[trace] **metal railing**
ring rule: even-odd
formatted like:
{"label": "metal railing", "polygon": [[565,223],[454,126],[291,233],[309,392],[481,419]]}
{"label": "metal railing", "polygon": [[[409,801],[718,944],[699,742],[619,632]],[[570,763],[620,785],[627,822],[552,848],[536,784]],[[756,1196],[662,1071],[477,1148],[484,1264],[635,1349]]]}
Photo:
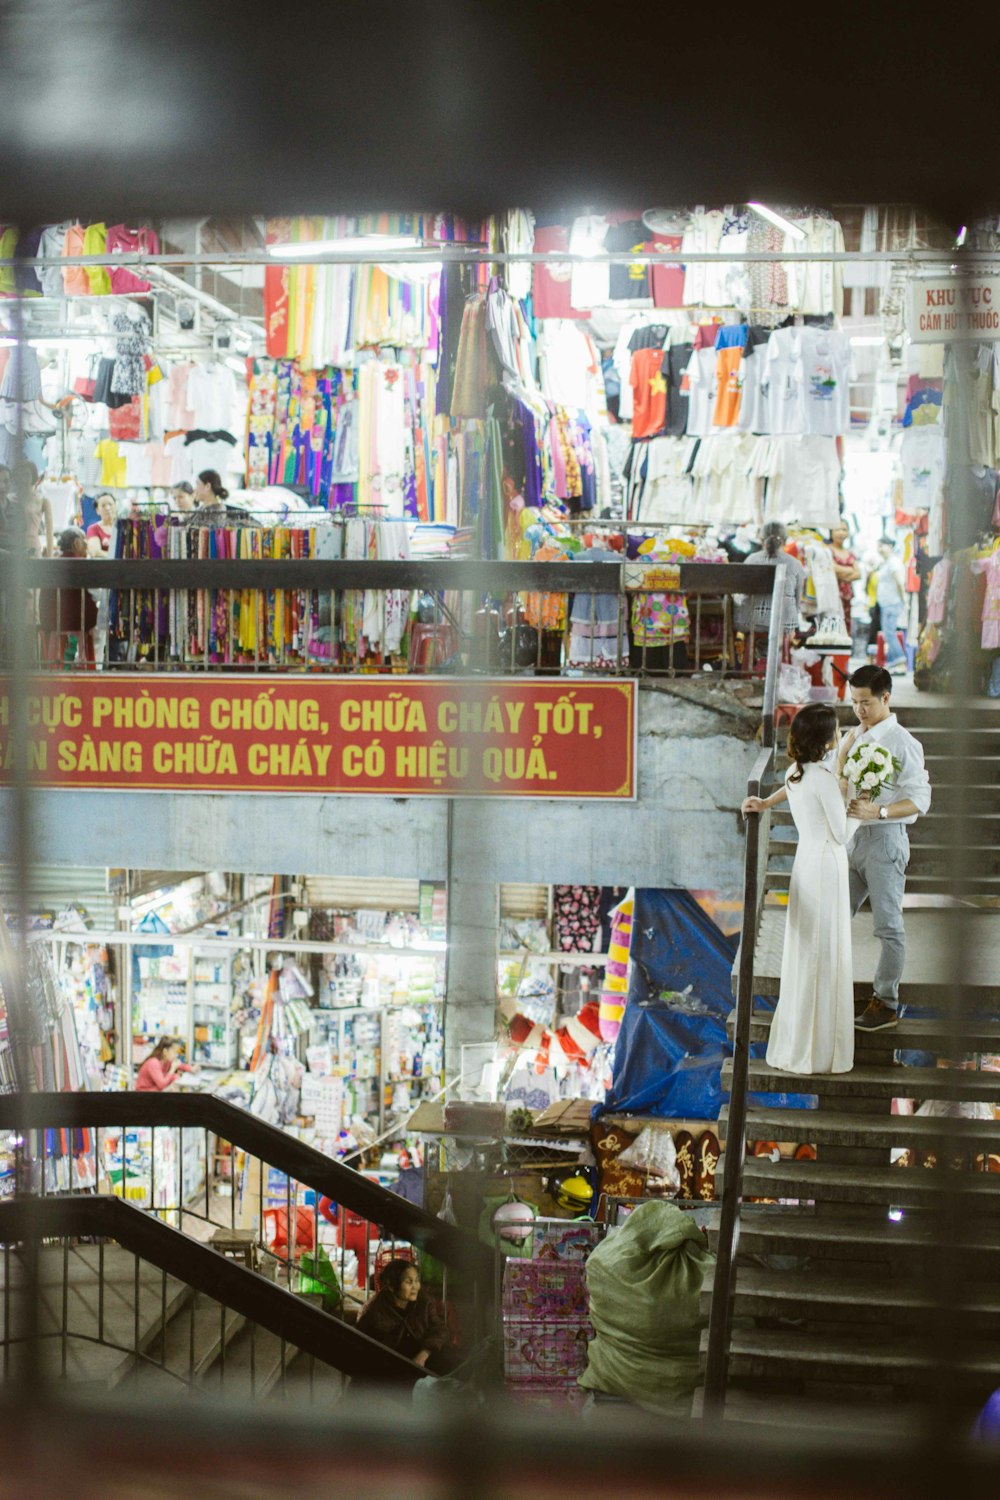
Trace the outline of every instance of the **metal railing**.
{"label": "metal railing", "polygon": [[[740,1228],[751,1031],[754,996],[754,958],[765,896],[770,813],[752,814],[746,820],[743,907],[739,949],[736,964],[736,1010],[732,1073],[716,1259],[710,1315],[704,1393],[704,1412],[707,1417],[723,1416],[735,1290],[735,1268]],[[782,642],[780,569],[774,582],[762,719],[762,748],[748,780],[747,796],[767,796],[773,781],[775,756],[775,717]]]}
{"label": "metal railing", "polygon": [[[317,1367],[368,1382],[411,1384],[425,1373],[411,1361],[279,1285],[165,1223],[113,1197],[74,1195],[43,1199],[16,1198],[0,1204],[3,1289],[0,1310],[2,1379],[21,1381],[31,1372],[65,1381],[84,1371],[110,1385],[126,1383],[145,1391],[144,1379],[154,1373],[163,1377],[158,1389],[206,1389],[256,1400],[269,1392],[328,1403],[343,1392],[343,1381],[317,1381]],[[109,1363],[92,1352],[95,1347],[124,1357]]]}
{"label": "metal railing", "polygon": [[[117,1213],[106,1233],[172,1276],[187,1280],[187,1264],[178,1248],[189,1245],[211,1258],[202,1267],[234,1254],[267,1276],[266,1285],[284,1297],[304,1286],[323,1300],[324,1318],[357,1337],[352,1324],[376,1288],[378,1267],[395,1256],[416,1261],[451,1325],[471,1344],[489,1323],[494,1271],[493,1256],[468,1233],[424,1211],[352,1167],[329,1157],[253,1115],[212,1096],[141,1093],[78,1093],[0,1096],[0,1132],[11,1132],[15,1145],[14,1204],[93,1206],[87,1211]],[[349,1373],[374,1373],[352,1339],[336,1347]],[[270,1298],[256,1322],[276,1333],[268,1318],[291,1303]],[[62,1187],[56,1169],[69,1149],[74,1167]],[[136,1228],[133,1215],[167,1233],[151,1241],[152,1230]],[[94,1135],[65,1142],[63,1132],[85,1132]],[[177,1167],[167,1174],[158,1164],[171,1158]],[[226,1305],[251,1316],[226,1294]],[[212,1292],[196,1279],[190,1285]],[[191,1164],[184,1156],[194,1143]]]}
{"label": "metal railing", "polygon": [[[698,675],[707,668],[725,677],[760,678],[763,641],[756,605],[771,595],[773,569],[760,565],[691,562],[675,568],[653,562],[481,562],[473,560],[164,559],[108,560],[58,558],[19,561],[19,585],[35,591],[36,661],[43,669],[292,671],[342,673],[356,670],[624,675],[654,678]],[[734,606],[737,597],[750,599],[742,622]],[[0,662],[8,657],[6,630],[0,640]],[[0,591],[7,587],[0,556]]]}

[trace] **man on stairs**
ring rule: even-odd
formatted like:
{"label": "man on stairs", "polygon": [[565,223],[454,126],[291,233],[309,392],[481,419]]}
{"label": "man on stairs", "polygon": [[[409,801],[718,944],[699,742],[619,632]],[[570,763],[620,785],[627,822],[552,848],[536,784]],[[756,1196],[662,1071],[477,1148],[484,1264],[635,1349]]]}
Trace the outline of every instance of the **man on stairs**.
{"label": "man on stairs", "polygon": [[892,680],[888,670],[865,664],[850,677],[851,699],[860,727],[843,738],[837,771],[842,778],[847,753],[859,742],[868,741],[884,746],[902,765],[895,784],[880,791],[872,801],[852,800],[847,815],[861,823],[849,845],[850,895],[853,915],[869,900],[881,950],[874,977],[874,994],[856,1009],[855,1028],[864,1032],[875,1032],[897,1026],[899,986],[905,962],[905,935],[902,907],[909,850],[907,827],[930,809],[931,790],[920,743],[899,722],[889,708]]}

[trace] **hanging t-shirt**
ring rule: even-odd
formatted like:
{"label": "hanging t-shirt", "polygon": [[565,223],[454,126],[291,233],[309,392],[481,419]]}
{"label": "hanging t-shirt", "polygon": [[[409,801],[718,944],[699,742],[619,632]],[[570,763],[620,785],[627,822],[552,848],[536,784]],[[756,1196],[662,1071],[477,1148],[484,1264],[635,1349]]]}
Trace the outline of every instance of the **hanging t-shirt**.
{"label": "hanging t-shirt", "polygon": [[778,519],[787,524],[797,522],[803,525],[830,528],[839,520],[839,496],[840,462],[835,438],[822,436],[787,436],[770,442],[770,460],[767,470],[769,477],[765,515],[765,520]]}
{"label": "hanging t-shirt", "polygon": [[[89,256],[103,255],[106,251],[106,226],[102,222],[88,225],[83,235],[82,254]],[[103,295],[111,292],[111,282],[107,268],[103,266],[89,266],[84,269],[92,295]]]}
{"label": "hanging t-shirt", "polygon": [[[609,297],[612,304],[624,303],[636,305],[651,305],[651,294],[649,268],[644,262],[626,263],[614,263],[609,268]],[[645,251],[649,233],[640,219],[632,219],[614,225],[608,230],[605,240],[605,248],[610,252]]]}
{"label": "hanging t-shirt", "polygon": [[689,397],[685,375],[693,352],[692,343],[670,344],[667,352],[666,373],[668,387],[666,433],[679,438],[688,431]]}
{"label": "hanging t-shirt", "polygon": [[714,426],[723,428],[736,426],[739,414],[742,385],[742,369],[743,351],[747,334],[747,324],[733,324],[722,327],[719,331],[716,342],[716,397],[713,416]]}
{"label": "hanging t-shirt", "polygon": [[101,461],[100,484],[110,488],[124,487],[126,483],[126,462],[117,442],[109,438],[98,442],[93,455]]}
{"label": "hanging t-shirt", "polygon": [[945,450],[943,429],[939,423],[925,426],[912,426],[903,433],[901,444],[904,507],[909,511],[920,509],[931,510],[939,495],[944,472]]}
{"label": "hanging t-shirt", "polygon": [[800,336],[803,330],[795,327],[774,330],[768,341],[763,382],[763,390],[766,403],[766,431],[775,435],[803,433],[804,419],[801,395],[801,363]]}
{"label": "hanging t-shirt", "polygon": [[766,366],[766,351],[770,330],[756,325],[749,325],[747,332],[747,338],[743,353],[742,376],[742,392],[738,422],[741,431],[761,434],[769,431],[767,423],[767,404],[764,392],[764,378]]}
{"label": "hanging t-shirt", "polygon": [[[706,212],[693,214],[689,225],[682,237],[682,261],[686,254],[718,252],[726,216],[721,211],[713,210]],[[711,262],[685,264],[684,279],[684,305],[696,305],[710,300],[706,293]]]}
{"label": "hanging t-shirt", "polygon": [[[660,263],[650,267],[650,278],[653,304],[657,307],[676,308],[683,305],[684,291],[684,268],[682,262]],[[655,252],[680,251],[683,237],[678,235],[652,234],[646,247]]]}
{"label": "hanging t-shirt", "polygon": [[[106,247],[109,254],[133,254],[138,253],[159,254],[159,243],[157,235],[151,230],[144,227],[130,228],[122,223],[110,227],[107,231]],[[111,289],[117,294],[144,293],[150,291],[150,283],[139,276],[132,270],[123,266],[111,266],[110,271]]]}
{"label": "hanging t-shirt", "polygon": [[[51,225],[43,229],[39,243],[39,257],[43,259],[62,257],[68,224]],[[64,278],[65,273],[59,265],[55,267],[39,268],[36,272],[43,296],[50,298],[61,298],[65,297]]]}
{"label": "hanging t-shirt", "polygon": [[233,423],[233,412],[237,389],[234,373],[222,362],[194,364],[189,373],[187,384],[187,402],[194,416],[193,427],[209,430],[231,430]]}
{"label": "hanging t-shirt", "polygon": [[798,330],[800,367],[799,382],[803,406],[803,430],[809,434],[834,436],[847,432],[850,426],[850,402],[851,354],[849,340],[843,332],[806,326]]}
{"label": "hanging t-shirt", "polygon": [[667,381],[664,369],[666,359],[662,348],[641,348],[633,354],[631,366],[631,383],[633,394],[632,432],[634,438],[648,438],[664,432],[667,412]]}
{"label": "hanging t-shirt", "polygon": [[[535,263],[533,275],[533,309],[535,319],[559,318],[577,320],[590,319],[591,313],[573,305],[571,297],[571,263]],[[559,224],[535,229],[534,248],[537,253],[551,253],[567,250],[569,235],[567,228]]]}
{"label": "hanging t-shirt", "polygon": [[704,436],[711,433],[716,395],[716,371],[717,357],[714,347],[700,348],[696,347],[688,364],[686,376],[686,388],[689,399],[687,435]]}
{"label": "hanging t-shirt", "polygon": [[[609,268],[606,261],[587,260],[573,263],[571,274],[571,298],[574,306],[591,308],[608,305],[610,299],[609,284]],[[603,253],[609,226],[606,217],[597,215],[582,215],[574,219],[569,238],[570,253],[588,256],[597,256]]]}
{"label": "hanging t-shirt", "polygon": [[940,420],[943,397],[941,389],[922,387],[913,392],[908,400],[902,423],[903,428],[933,425]]}
{"label": "hanging t-shirt", "polygon": [[[63,287],[65,296],[88,295],[92,292],[86,267],[72,266],[63,270]],[[64,257],[73,258],[83,256],[85,232],[81,224],[77,223],[68,225],[64,238],[61,252]]]}
{"label": "hanging t-shirt", "polygon": [[662,349],[667,340],[670,330],[669,325],[664,323],[643,324],[634,330],[629,338],[628,349],[633,353],[639,349],[656,348]]}

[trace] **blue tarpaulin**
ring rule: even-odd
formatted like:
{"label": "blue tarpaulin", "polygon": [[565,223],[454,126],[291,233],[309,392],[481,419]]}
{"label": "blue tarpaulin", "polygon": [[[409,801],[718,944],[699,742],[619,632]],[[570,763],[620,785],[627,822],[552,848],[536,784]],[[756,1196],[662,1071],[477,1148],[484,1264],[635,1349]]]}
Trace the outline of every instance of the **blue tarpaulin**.
{"label": "blue tarpaulin", "polygon": [[[614,1059],[612,1088],[595,1113],[629,1113],[671,1118],[716,1120],[723,1102],[720,1068],[733,1051],[726,1033],[726,1020],[733,1007],[731,973],[737,946],[737,937],[726,937],[687,890],[636,889],[632,935],[629,991]],[[753,1096],[774,1105],[808,1106],[807,1096],[779,1094]],[[753,1049],[756,1056],[764,1051],[762,1043]],[[689,997],[680,997],[690,987]]]}

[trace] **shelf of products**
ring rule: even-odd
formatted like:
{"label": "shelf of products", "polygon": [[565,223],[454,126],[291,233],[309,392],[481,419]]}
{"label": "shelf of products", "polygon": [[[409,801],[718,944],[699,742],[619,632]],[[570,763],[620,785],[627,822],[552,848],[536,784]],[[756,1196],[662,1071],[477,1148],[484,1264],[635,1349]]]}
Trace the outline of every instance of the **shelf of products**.
{"label": "shelf of products", "polygon": [[230,956],[224,954],[199,952],[195,950],[192,955],[192,1039],[191,1062],[211,1068],[231,1069],[236,1063],[237,1038],[233,1022],[232,967]]}

